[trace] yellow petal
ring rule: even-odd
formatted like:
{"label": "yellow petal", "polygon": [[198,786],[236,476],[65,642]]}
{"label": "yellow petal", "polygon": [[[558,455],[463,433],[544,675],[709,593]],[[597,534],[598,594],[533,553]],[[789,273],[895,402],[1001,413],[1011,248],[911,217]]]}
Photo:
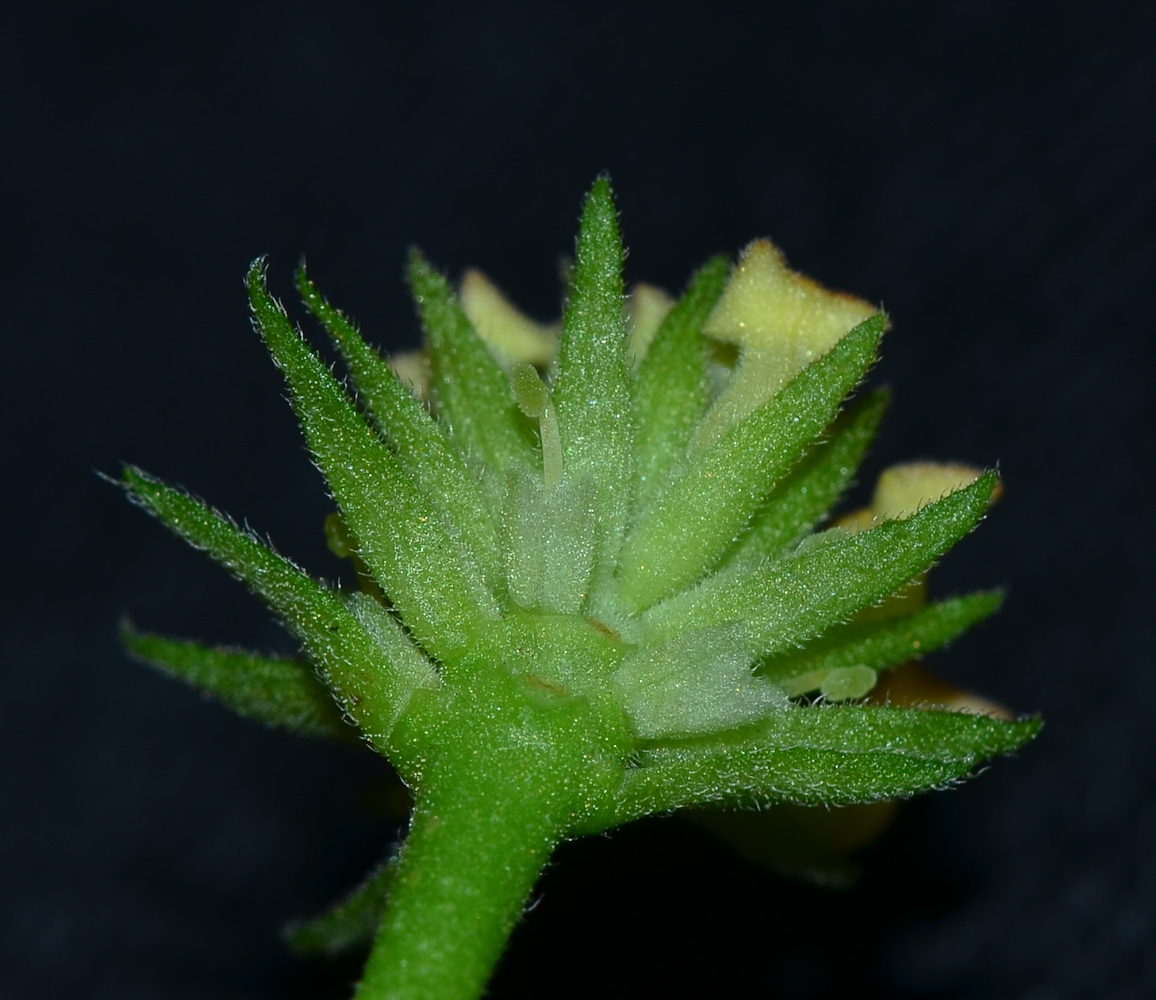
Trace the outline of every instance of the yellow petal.
{"label": "yellow petal", "polygon": [[428,397],[432,376],[428,354],[423,349],[391,355],[387,360],[390,366],[399,379],[408,384],[416,397],[423,400]]}
{"label": "yellow petal", "polygon": [[825,353],[851,329],[877,311],[871,304],[849,295],[828,290],[806,277],[789,269],[780,251],[766,239],[755,241],[745,248],[721,297],[704,326],[704,332],[717,339],[738,343],[761,352],[806,359],[797,368]]}
{"label": "yellow petal", "polygon": [[871,506],[872,516],[882,519],[906,519],[927,504],[934,502],[972,483],[982,474],[983,470],[969,465],[956,463],[912,462],[889,467],[879,476]]}
{"label": "yellow petal", "polygon": [[[983,469],[959,463],[913,462],[891,466],[880,475],[870,507],[857,509],[839,517],[833,524],[854,535],[887,519],[906,519],[923,507],[971,483],[982,474]],[[926,603],[926,573],[921,573],[897,592],[873,607],[865,609],[856,616],[857,621],[874,621],[911,613]],[[993,502],[1002,492],[1002,484],[998,484],[992,498]]]}
{"label": "yellow petal", "polygon": [[704,332],[714,339],[740,345],[739,366],[697,431],[691,445],[691,452],[702,450],[769,399],[806,366],[829,351],[846,333],[879,310],[869,303],[846,294],[830,291],[808,278],[789,269],[781,253],[767,240],[756,240],[744,250],[719,301],[704,326]]}
{"label": "yellow petal", "polygon": [[627,327],[629,331],[628,353],[632,367],[636,369],[646,355],[654,336],[662,322],[673,307],[675,301],[663,289],[644,283],[637,283],[632,289],[626,303]]}
{"label": "yellow petal", "polygon": [[479,334],[506,368],[517,362],[524,362],[540,367],[548,365],[557,354],[557,338],[553,327],[533,320],[517,309],[483,273],[475,269],[465,271],[459,291],[459,298],[463,309]]}

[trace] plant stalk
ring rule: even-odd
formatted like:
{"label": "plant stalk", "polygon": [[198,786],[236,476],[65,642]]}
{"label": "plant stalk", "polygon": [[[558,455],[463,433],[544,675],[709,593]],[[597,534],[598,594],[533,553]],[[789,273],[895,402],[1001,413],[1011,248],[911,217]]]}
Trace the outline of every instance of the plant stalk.
{"label": "plant stalk", "polygon": [[354,1000],[472,1000],[482,994],[538,876],[565,832],[556,774],[539,772],[532,761],[513,753],[516,760],[500,762],[509,773],[496,775],[493,768],[470,768],[471,773],[431,774],[416,804],[409,834],[401,852],[391,899]]}

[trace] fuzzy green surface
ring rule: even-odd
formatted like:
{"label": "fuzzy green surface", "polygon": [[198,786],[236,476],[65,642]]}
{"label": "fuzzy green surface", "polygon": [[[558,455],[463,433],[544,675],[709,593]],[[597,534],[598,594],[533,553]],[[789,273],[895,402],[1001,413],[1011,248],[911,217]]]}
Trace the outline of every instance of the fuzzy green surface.
{"label": "fuzzy green surface", "polygon": [[876,316],[851,332],[831,351],[802,372],[778,394],[737,425],[701,455],[687,462],[684,473],[662,491],[626,543],[619,572],[619,591],[634,610],[641,610],[693,583],[721,559],[731,539],[743,531],[770,492],[834,418],[843,399],[860,380],[872,362],[883,330],[883,316]]}
{"label": "fuzzy green surface", "polygon": [[384,435],[421,492],[433,501],[448,532],[462,550],[474,553],[483,567],[490,589],[500,587],[501,560],[497,526],[491,509],[486,506],[481,491],[442,423],[435,420],[375,349],[368,345],[351,322],[322,296],[308,278],[303,265],[297,272],[297,286],[304,303],[321,323],[348,365],[358,396],[363,400],[376,428]]}
{"label": "fuzzy green surface", "polygon": [[693,625],[697,627],[742,621],[752,649],[766,655],[787,650],[812,638],[900,588],[974,528],[985,513],[996,479],[990,472],[968,486],[926,507],[904,521],[886,521],[854,536],[836,528],[812,537],[793,554],[778,560],[767,560],[756,568],[735,567],[710,578],[697,587],[655,606],[642,617],[649,632],[660,635],[680,632]]}
{"label": "fuzzy green surface", "polygon": [[761,510],[753,518],[748,532],[724,559],[723,564],[748,563],[766,557],[779,557],[809,534],[847,489],[875,435],[890,400],[890,392],[876,389],[844,411],[831,426],[826,440],[816,446],[773,491]]}
{"label": "fuzzy green surface", "polygon": [[703,325],[722,292],[731,269],[726,257],[711,258],[692,278],[684,295],[665,317],[640,365],[633,387],[633,435],[634,511],[646,510],[685,449],[708,404],[707,348],[701,333]]}
{"label": "fuzzy green surface", "polygon": [[504,474],[532,466],[532,449],[510,391],[508,379],[495,358],[477,334],[448,283],[416,249],[410,255],[408,277],[431,353],[433,410],[453,436],[458,452],[488,474],[492,501],[499,504]]}
{"label": "fuzzy green surface", "polygon": [[1038,733],[1041,721],[1032,718],[1011,722],[971,714],[860,706],[853,708],[819,706],[783,709],[741,736],[702,740],[650,750],[642,755],[640,766],[630,774],[622,805],[624,819],[711,801],[750,806],[773,801],[836,805],[908,796],[929,788],[943,787],[966,775],[976,763],[990,756],[1011,752]]}
{"label": "fuzzy green surface", "polygon": [[497,618],[498,609],[474,554],[454,543],[432,497],[423,491],[392,449],[388,448],[366,424],[327,367],[306,345],[278,303],[268,294],[260,262],[249,271],[248,285],[255,321],[277,365],[285,375],[307,441],[358,544],[357,552],[405,619],[435,655],[466,645],[485,620]]}
{"label": "fuzzy green surface", "polygon": [[133,656],[210,694],[239,714],[273,726],[286,728],[305,735],[345,739],[354,731],[345,724],[330,692],[318,678],[311,666],[296,660],[262,656],[241,650],[206,646],[190,641],[139,633],[124,625],[120,640]]}
{"label": "fuzzy green surface", "polygon": [[996,591],[978,593],[933,604],[903,618],[845,626],[831,631],[799,652],[770,658],[760,665],[759,672],[770,679],[788,678],[811,672],[843,668],[858,665],[878,669],[896,665],[944,646],[973,625],[995,613],[1002,603],[1003,593]]}
{"label": "fuzzy green surface", "polygon": [[[297,947],[326,953],[363,939],[388,901],[358,995],[468,1000],[480,994],[539,872],[559,842],[648,815],[700,804],[853,803],[910,795],[961,780],[981,762],[1030,740],[1040,723],[857,704],[880,669],[944,644],[998,607],[999,595],[979,594],[933,604],[901,619],[856,619],[928,568],[983,519],[996,481],[991,472],[901,521],[885,521],[855,535],[836,529],[814,532],[852,479],[885,410],[887,393],[873,392],[843,408],[873,363],[886,321],[879,313],[853,329],[761,405],[705,446],[691,447],[727,372],[712,356],[702,329],[728,278],[728,264],[718,257],[699,270],[631,373],[623,308],[622,245],[609,182],[600,177],[585,200],[556,365],[542,376],[523,362],[506,371],[475,331],[448,281],[415,250],[408,276],[427,338],[432,377],[429,406],[415,398],[347,319],[299,272],[298,291],[349,367],[354,397],[302,337],[268,289],[261,260],[247,276],[254,323],[284,376],[306,441],[339,509],[329,525],[338,550],[356,559],[364,592],[347,593],[317,582],[266,544],[190,495],[129,467],[122,480],[131,499],[233,572],[277,613],[301,643],[308,665],[133,633],[125,640],[134,653],[253,717],[308,732],[333,732],[342,712],[405,779],[416,799],[409,837],[398,857],[331,913],[296,929]],[[807,706],[790,698],[817,688],[824,697]]]}
{"label": "fuzzy green surface", "polygon": [[[287,628],[301,641],[303,649],[339,702],[368,737],[378,742],[387,735],[415,688],[406,679],[413,669],[404,662],[410,653],[400,632],[388,637],[388,649],[363,627],[341,596],[322,586],[259,540],[196,499],[129,466],[122,479],[130,498],[198,549],[202,549],[241,579],[280,616]],[[426,683],[438,683],[431,670]]]}

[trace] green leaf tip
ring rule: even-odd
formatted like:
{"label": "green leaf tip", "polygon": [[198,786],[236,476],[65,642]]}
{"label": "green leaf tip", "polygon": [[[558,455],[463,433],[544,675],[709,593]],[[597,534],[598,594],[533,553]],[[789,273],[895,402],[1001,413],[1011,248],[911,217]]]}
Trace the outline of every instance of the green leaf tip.
{"label": "green leaf tip", "polygon": [[799,543],[826,519],[829,509],[836,504],[850,484],[868,448],[873,440],[891,399],[891,393],[886,388],[871,391],[841,414],[830,427],[825,439],[813,448],[775,489],[763,508],[753,517],[746,535],[724,558],[723,567],[738,563],[753,564],[765,557],[778,558]]}
{"label": "green leaf tip", "polygon": [[243,581],[277,613],[291,633],[301,641],[309,657],[340,704],[366,735],[385,738],[416,688],[437,686],[437,676],[427,662],[420,671],[415,664],[425,661],[413,646],[399,639],[385,649],[380,635],[371,634],[338,594],[318,583],[260,540],[202,502],[129,465],[123,472],[122,483],[131,499],[196,548],[201,549]]}
{"label": "green leaf tip", "polygon": [[452,430],[456,447],[464,459],[475,464],[481,474],[490,473],[494,494],[499,497],[507,473],[526,469],[532,465],[532,451],[522,429],[505,372],[473,326],[446,278],[438,272],[417,248],[410,249],[407,274],[430,352],[433,409]]}
{"label": "green leaf tip", "polygon": [[349,740],[356,731],[344,723],[332,695],[308,665],[295,660],[265,656],[232,648],[206,646],[193,642],[138,632],[125,621],[120,628],[120,639],[127,651],[136,658],[211,695],[238,713],[274,727],[281,727],[306,735]]}
{"label": "green leaf tip", "polygon": [[914,657],[920,657],[949,643],[966,630],[998,611],[1003,599],[1002,591],[988,591],[932,604],[903,617],[876,622],[855,623],[830,630],[822,638],[798,651],[770,659],[761,666],[760,673],[770,679],[786,679],[860,665],[876,670],[896,665]]}
{"label": "green leaf tip", "polygon": [[685,293],[662,321],[640,365],[633,389],[634,437],[634,512],[647,509],[684,450],[707,406],[709,386],[707,340],[702,331],[703,325],[722,293],[730,272],[730,261],[720,254],[707,262],[693,275]]}
{"label": "green leaf tip", "polygon": [[597,180],[585,200],[577,241],[572,285],[564,316],[557,369],[552,389],[567,474],[577,478],[589,477],[595,485],[592,494],[596,519],[595,590],[600,595],[608,590],[629,513],[632,447],[631,394],[628,364],[622,278],[623,250],[609,181],[604,175]]}
{"label": "green leaf tip", "polygon": [[622,807],[627,817],[716,802],[743,805],[784,801],[820,805],[837,805],[904,797],[952,784],[969,775],[982,760],[1015,751],[1038,733],[1042,722],[1034,717],[1008,721],[973,714],[884,707],[829,706],[785,709],[733,738],[707,738],[644,753],[639,767],[632,771]]}
{"label": "green leaf tip", "polygon": [[332,958],[370,943],[379,927],[396,873],[396,865],[391,859],[377,867],[357,889],[327,912],[310,920],[295,923],[286,928],[285,936],[292,949],[302,955],[312,955]]}
{"label": "green leaf tip", "polygon": [[811,538],[789,558],[768,561],[754,569],[740,565],[723,571],[694,588],[653,607],[642,618],[649,630],[656,635],[677,634],[694,622],[699,626],[742,621],[753,649],[767,655],[788,650],[847,620],[853,613],[883,599],[926,568],[975,527],[984,514],[996,482],[995,473],[987,473],[968,486],[927,506],[906,520],[889,520],[854,536],[837,528]]}
{"label": "green leaf tip", "polygon": [[[395,451],[407,473],[427,496],[432,498],[451,538],[464,550],[477,554],[490,589],[499,588],[500,552],[495,514],[444,426],[438,423],[384,360],[362,337],[346,317],[323,297],[308,276],[302,262],[296,276],[298,290],[309,311],[322,324],[349,367],[357,393],[372,416],[375,426]],[[454,497],[455,503],[447,506],[444,497]]]}

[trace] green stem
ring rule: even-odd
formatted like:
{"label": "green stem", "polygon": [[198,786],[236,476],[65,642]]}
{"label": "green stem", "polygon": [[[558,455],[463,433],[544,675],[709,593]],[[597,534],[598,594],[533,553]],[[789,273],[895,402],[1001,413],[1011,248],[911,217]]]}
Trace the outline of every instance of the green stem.
{"label": "green stem", "polygon": [[541,871],[564,833],[555,774],[544,774],[518,753],[515,761],[497,762],[498,775],[493,766],[450,775],[429,775],[412,817],[410,832],[400,857],[391,900],[356,994],[358,1000],[473,1000],[482,993]]}

